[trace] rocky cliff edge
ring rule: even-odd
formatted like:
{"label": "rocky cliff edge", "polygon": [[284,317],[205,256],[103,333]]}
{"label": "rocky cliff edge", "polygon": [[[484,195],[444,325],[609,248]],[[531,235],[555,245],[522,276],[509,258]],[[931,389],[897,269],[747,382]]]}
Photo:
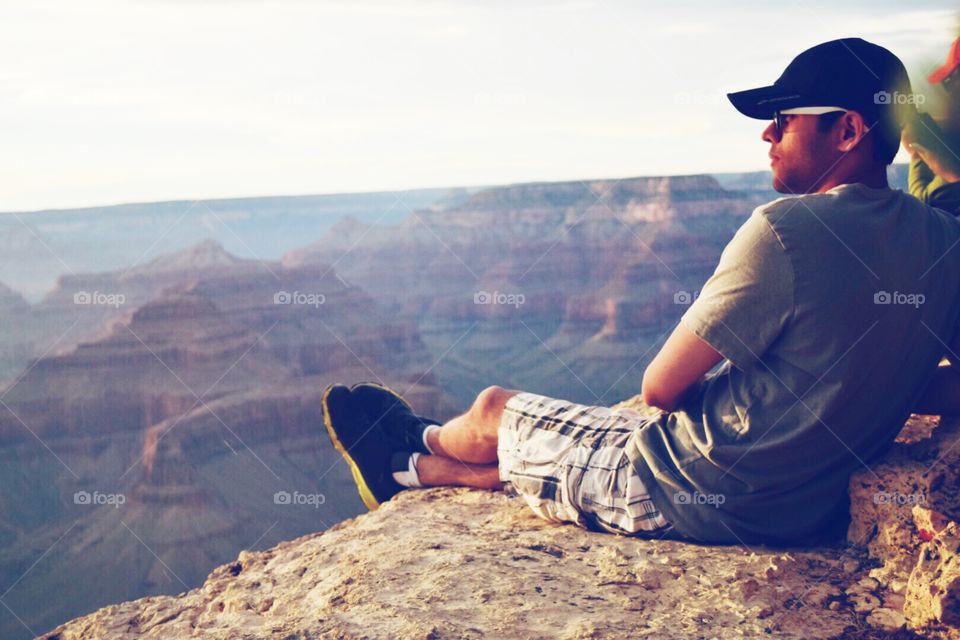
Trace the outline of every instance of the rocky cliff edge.
{"label": "rocky cliff edge", "polygon": [[175,596],[150,597],[104,608],[40,636],[49,640],[108,638],[276,638],[280,639],[343,638],[642,638],[960,638],[960,422],[913,416],[884,462],[851,478],[852,520],[846,544],[803,549],[732,546],[703,547],[674,541],[651,541],[594,533],[537,519],[519,498],[505,493],[456,489],[406,491],[376,511],[264,551],[242,552],[235,562],[216,568],[201,587]]}

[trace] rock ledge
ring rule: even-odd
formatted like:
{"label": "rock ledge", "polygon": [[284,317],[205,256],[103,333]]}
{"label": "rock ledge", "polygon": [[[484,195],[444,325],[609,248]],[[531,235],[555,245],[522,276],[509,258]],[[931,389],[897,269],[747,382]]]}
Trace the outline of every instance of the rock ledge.
{"label": "rock ledge", "polygon": [[[872,471],[859,472],[850,482],[853,515],[848,544],[797,550],[733,546],[704,547],[673,541],[650,541],[594,533],[541,521],[517,498],[504,493],[445,488],[405,492],[376,511],[261,552],[242,552],[236,562],[216,568],[201,587],[175,596],[150,597],[105,608],[62,625],[41,637],[51,640],[106,638],[414,638],[432,639],[497,637],[578,639],[615,637],[686,638],[959,638],[957,597],[960,592],[957,513],[960,425],[914,417],[886,460]],[[915,503],[876,496],[923,494]]]}

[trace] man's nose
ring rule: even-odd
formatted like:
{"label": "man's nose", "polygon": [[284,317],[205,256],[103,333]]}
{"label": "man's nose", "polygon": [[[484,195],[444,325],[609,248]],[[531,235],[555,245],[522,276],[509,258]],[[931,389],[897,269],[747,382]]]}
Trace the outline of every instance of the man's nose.
{"label": "man's nose", "polygon": [[775,122],[771,122],[762,133],[762,140],[770,143],[779,142],[780,138]]}

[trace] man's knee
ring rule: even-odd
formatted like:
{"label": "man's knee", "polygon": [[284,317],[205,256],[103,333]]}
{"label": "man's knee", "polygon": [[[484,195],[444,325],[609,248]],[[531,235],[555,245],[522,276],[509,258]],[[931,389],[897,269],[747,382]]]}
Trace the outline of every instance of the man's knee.
{"label": "man's knee", "polygon": [[498,386],[491,386],[482,390],[477,396],[471,408],[471,412],[475,418],[485,423],[496,425],[499,423],[504,407],[508,400],[519,392],[502,388]]}

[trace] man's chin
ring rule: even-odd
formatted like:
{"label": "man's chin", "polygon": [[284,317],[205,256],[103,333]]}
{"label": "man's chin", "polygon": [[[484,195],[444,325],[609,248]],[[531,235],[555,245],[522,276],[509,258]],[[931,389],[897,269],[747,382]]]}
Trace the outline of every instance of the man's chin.
{"label": "man's chin", "polygon": [[796,193],[788,185],[781,180],[778,176],[774,175],[773,177],[772,184],[773,189],[778,193],[790,195]]}
{"label": "man's chin", "polygon": [[788,195],[802,195],[812,193],[815,191],[812,186],[803,186],[803,183],[798,184],[798,181],[794,179],[788,184],[783,177],[773,174],[772,186],[775,191],[781,194]]}

